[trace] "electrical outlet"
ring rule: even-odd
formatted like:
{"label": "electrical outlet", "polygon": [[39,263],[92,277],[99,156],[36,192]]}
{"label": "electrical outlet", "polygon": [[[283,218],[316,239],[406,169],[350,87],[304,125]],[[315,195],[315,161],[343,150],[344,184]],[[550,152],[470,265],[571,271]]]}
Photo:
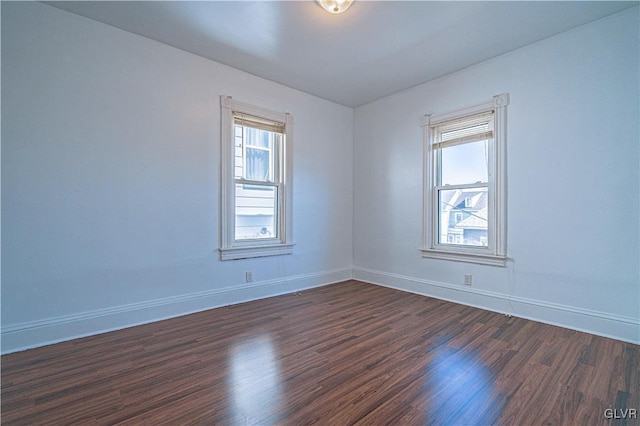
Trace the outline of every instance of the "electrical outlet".
{"label": "electrical outlet", "polygon": [[471,286],[472,284],[472,274],[465,274],[464,279],[464,284],[468,286]]}
{"label": "electrical outlet", "polygon": [[252,282],[253,280],[253,276],[252,272],[246,272],[245,277],[247,283]]}

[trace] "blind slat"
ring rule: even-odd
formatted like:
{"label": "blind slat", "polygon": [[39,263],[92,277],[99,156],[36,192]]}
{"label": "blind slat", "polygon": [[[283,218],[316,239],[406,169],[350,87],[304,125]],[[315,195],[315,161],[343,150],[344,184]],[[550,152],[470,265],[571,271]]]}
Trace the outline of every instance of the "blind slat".
{"label": "blind slat", "polygon": [[432,127],[434,137],[432,145],[433,149],[439,149],[468,143],[481,141],[493,138],[493,113],[486,113],[448,122],[441,123]]}
{"label": "blind slat", "polygon": [[439,149],[468,143],[481,141],[493,138],[493,131],[487,131],[482,133],[468,135],[456,138],[448,139],[449,140],[433,143],[432,145],[434,149]]}
{"label": "blind slat", "polygon": [[284,134],[285,132],[285,124],[278,122],[242,113],[233,112],[234,124],[277,133]]}
{"label": "blind slat", "polygon": [[431,128],[440,127],[445,129],[452,128],[456,128],[461,126],[459,125],[470,125],[475,124],[483,122],[493,121],[494,111],[488,111],[483,113],[467,116],[447,120],[443,120],[431,121]]}

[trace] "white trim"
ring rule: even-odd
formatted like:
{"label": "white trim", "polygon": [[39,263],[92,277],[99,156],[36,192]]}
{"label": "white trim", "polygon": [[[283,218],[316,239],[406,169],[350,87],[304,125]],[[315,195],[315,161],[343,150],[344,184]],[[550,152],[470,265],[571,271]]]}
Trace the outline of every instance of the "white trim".
{"label": "white trim", "polygon": [[361,281],[474,307],[515,316],[539,322],[610,338],[635,344],[640,344],[640,318],[618,315],[599,311],[521,297],[460,285],[429,280],[408,276],[362,268],[354,267],[353,274],[353,279]]}
{"label": "white trim", "polygon": [[1,332],[2,354],[10,353],[60,342],[163,320],[229,305],[281,295],[349,280],[352,276],[352,267],[336,269],[269,280],[247,284],[232,284],[222,288],[174,296],[158,299],[33,321],[3,326]]}
{"label": "white trim", "polygon": [[506,266],[507,256],[499,256],[483,253],[465,252],[461,250],[468,249],[467,247],[459,249],[452,247],[451,251],[431,249],[420,249],[422,253],[423,257],[444,260],[481,264],[485,265],[502,267]]}
{"label": "white trim", "polygon": [[507,157],[506,153],[507,149],[507,112],[506,107],[510,102],[508,93],[493,97],[494,107],[494,148],[495,152],[489,161],[497,161],[494,168],[496,175],[493,181],[493,194],[490,198],[494,213],[491,217],[495,225],[494,243],[495,255],[507,257]]}
{"label": "white trim", "polygon": [[236,100],[229,96],[222,95],[220,98],[221,107],[244,113],[248,115],[251,115],[256,117],[278,122],[287,125],[287,118],[288,114],[268,109],[240,101]]}
{"label": "white trim", "polygon": [[[506,246],[507,242],[506,192],[507,188],[506,179],[507,175],[506,152],[506,108],[510,102],[508,94],[495,95],[489,102],[438,115],[425,115],[420,122],[423,129],[423,230],[421,252],[423,257],[443,260],[476,263],[492,266],[505,267],[507,256]],[[434,151],[433,129],[443,123],[447,126],[451,123],[487,113],[493,113],[493,138],[489,148],[489,181],[486,185],[488,192],[488,247],[481,249],[453,246],[438,242],[440,213],[437,198],[438,190],[446,187],[437,186],[437,170]],[[455,189],[454,186],[447,186],[446,189]],[[456,187],[464,187],[468,185],[456,185]]]}
{"label": "white trim", "polygon": [[258,257],[266,256],[283,255],[292,254],[294,244],[272,244],[268,245],[261,245],[257,246],[255,245],[239,246],[227,248],[220,248],[221,260],[233,260]]}
{"label": "white trim", "polygon": [[[221,132],[220,221],[220,260],[229,260],[291,254],[293,246],[293,121],[291,114],[274,111],[232,99],[228,96],[220,96],[221,114]],[[274,243],[273,239],[262,241],[252,240],[250,244],[235,241],[235,182],[235,159],[233,129],[233,112],[238,112],[276,122],[285,124],[284,143],[281,147],[283,161],[276,161],[276,165],[279,169],[274,172],[279,177],[278,186],[284,190],[278,192],[278,201],[276,225],[278,229],[278,242]]]}
{"label": "white trim", "polygon": [[5,326],[1,329],[2,345],[1,353],[5,354],[158,321],[238,303],[266,298],[345,281],[352,279],[501,313],[506,313],[519,317],[640,345],[640,319],[554,303],[520,297],[464,286],[356,267],[348,267],[246,284],[229,285],[222,288],[141,302]]}
{"label": "white trim", "polygon": [[[450,122],[466,118],[466,117],[484,114],[493,110],[496,105],[493,99],[491,101],[460,109],[457,110],[430,116],[430,121],[425,125],[435,126],[444,122]],[[502,97],[506,96],[508,100],[508,95],[504,94],[498,96]],[[504,106],[502,102],[500,105]]]}

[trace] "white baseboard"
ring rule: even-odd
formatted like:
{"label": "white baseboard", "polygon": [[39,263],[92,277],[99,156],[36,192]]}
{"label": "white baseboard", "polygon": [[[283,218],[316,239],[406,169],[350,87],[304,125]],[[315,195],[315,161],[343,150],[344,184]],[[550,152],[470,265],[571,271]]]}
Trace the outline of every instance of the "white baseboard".
{"label": "white baseboard", "polygon": [[158,299],[47,319],[5,326],[1,330],[1,353],[5,354],[130,327],[224,306],[280,295],[348,280],[352,278],[352,268],[344,268],[288,277],[265,281]]}
{"label": "white baseboard", "polygon": [[446,283],[355,267],[353,271],[353,279],[365,282],[484,309],[562,327],[636,344],[640,344],[640,320],[636,318],[618,315],[509,295]]}
{"label": "white baseboard", "polygon": [[353,279],[501,313],[508,313],[515,316],[636,344],[640,344],[640,319],[508,295],[479,289],[395,274],[363,268],[342,268],[337,269],[229,287],[124,305],[92,311],[6,326],[1,329],[1,353],[5,354],[171,318],[215,308],[279,295]]}

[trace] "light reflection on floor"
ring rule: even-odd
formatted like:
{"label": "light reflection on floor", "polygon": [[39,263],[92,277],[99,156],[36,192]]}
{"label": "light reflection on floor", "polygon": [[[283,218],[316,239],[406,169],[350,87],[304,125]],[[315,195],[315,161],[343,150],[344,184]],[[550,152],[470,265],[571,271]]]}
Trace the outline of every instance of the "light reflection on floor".
{"label": "light reflection on floor", "polygon": [[442,425],[450,424],[455,425],[475,424],[481,418],[484,424],[493,424],[501,414],[502,406],[504,402],[494,388],[493,382],[495,375],[473,353],[445,347],[432,353],[433,358],[428,367],[425,377],[425,390],[428,390],[429,401],[428,423]]}
{"label": "light reflection on floor", "polygon": [[276,416],[281,406],[282,398],[280,383],[280,368],[279,363],[275,356],[275,351],[272,340],[269,334],[262,334],[248,338],[236,345],[231,349],[229,362],[231,369],[231,373],[228,384],[233,402],[233,424],[239,425],[260,423],[264,425],[264,420],[272,416]]}

